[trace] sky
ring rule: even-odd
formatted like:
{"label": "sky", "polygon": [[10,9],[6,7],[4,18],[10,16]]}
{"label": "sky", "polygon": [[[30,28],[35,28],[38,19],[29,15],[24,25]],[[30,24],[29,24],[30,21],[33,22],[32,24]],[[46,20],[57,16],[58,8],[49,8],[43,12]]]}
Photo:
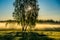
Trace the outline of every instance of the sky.
{"label": "sky", "polygon": [[[39,11],[39,15],[38,19],[49,20],[47,19],[58,20],[60,21],[60,0],[38,0],[38,4],[40,9]],[[0,20],[2,20],[13,19],[12,14],[14,12],[14,8],[13,3],[15,0],[0,0]]]}

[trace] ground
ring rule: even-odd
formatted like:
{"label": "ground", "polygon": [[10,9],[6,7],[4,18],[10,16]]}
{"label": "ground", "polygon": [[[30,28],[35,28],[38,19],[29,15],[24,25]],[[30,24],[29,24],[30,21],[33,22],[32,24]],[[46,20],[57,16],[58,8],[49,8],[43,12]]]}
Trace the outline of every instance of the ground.
{"label": "ground", "polygon": [[60,40],[60,32],[58,31],[37,31],[27,32],[23,32],[23,33],[20,31],[0,31],[0,40]]}

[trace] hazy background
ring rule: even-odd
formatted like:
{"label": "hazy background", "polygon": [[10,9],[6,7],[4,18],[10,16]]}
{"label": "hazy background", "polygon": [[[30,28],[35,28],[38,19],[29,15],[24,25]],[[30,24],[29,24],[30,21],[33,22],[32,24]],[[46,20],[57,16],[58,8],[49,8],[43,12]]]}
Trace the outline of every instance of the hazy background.
{"label": "hazy background", "polygon": [[[42,19],[46,20],[49,19],[58,20],[59,22],[60,18],[60,0],[38,0],[38,3],[40,8],[39,13],[39,15],[38,19]],[[2,20],[13,19],[12,14],[14,10],[13,2],[16,0],[0,0],[0,20]]]}

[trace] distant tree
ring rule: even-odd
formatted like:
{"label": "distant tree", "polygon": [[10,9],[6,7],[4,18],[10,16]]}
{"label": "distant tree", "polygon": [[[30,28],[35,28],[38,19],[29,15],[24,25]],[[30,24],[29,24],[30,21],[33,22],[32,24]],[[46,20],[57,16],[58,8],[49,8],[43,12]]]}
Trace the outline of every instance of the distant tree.
{"label": "distant tree", "polygon": [[15,12],[14,10],[13,15],[14,19],[15,19],[20,22],[22,27],[22,31],[24,31],[24,27],[26,31],[27,26],[30,26],[30,28],[35,26],[35,23],[38,16],[39,6],[38,8],[37,0],[15,0],[14,4],[13,4],[15,8]]}

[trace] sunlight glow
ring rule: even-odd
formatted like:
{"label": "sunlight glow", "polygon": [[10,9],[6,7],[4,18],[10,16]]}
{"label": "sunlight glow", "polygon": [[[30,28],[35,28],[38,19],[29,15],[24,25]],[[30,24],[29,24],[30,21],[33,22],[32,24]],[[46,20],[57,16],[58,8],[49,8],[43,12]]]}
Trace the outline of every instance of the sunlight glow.
{"label": "sunlight glow", "polygon": [[33,9],[32,8],[31,6],[27,6],[29,7],[24,10],[27,12],[29,11]]}

